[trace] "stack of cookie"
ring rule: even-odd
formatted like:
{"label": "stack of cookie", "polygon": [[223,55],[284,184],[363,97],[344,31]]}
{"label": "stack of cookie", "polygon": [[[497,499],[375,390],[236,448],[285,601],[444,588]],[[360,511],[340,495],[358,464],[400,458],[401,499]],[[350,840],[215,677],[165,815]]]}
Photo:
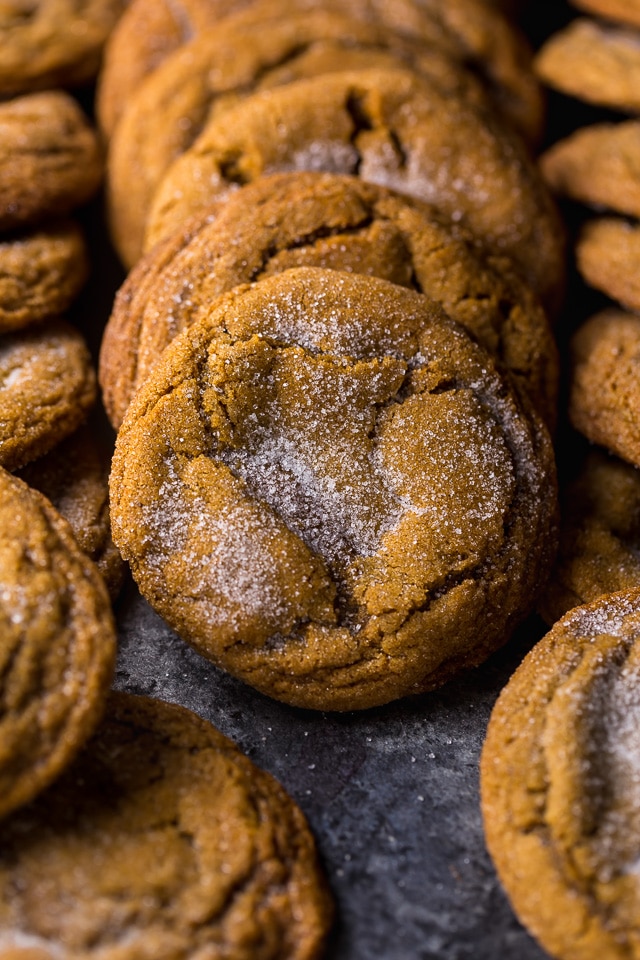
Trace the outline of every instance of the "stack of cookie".
{"label": "stack of cookie", "polygon": [[278,700],[317,709],[361,709],[434,687],[487,657],[531,610],[555,550],[556,496],[553,452],[549,434],[556,417],[557,354],[546,311],[558,305],[563,281],[562,228],[528,148],[541,134],[542,103],[523,39],[496,10],[475,0],[450,3],[302,0],[296,4],[257,0],[220,11],[210,0],[167,4],[134,0],[112,36],[99,86],[99,116],[108,141],[108,201],[112,238],[131,272],[119,294],[102,343],[99,376],[107,411],[118,435],[110,482],[113,535],[144,596],[177,633],[218,664]]}

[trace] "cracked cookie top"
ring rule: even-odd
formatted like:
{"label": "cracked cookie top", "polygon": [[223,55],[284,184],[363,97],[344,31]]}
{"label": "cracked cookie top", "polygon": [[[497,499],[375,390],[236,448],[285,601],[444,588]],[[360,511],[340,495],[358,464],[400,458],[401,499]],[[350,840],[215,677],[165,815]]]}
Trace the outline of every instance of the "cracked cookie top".
{"label": "cracked cookie top", "polygon": [[535,415],[527,414],[482,348],[425,296],[380,279],[315,268],[296,268],[233,291],[171,343],[130,406],[117,439],[110,483],[113,536],[146,598],[181,636],[214,661],[269,695],[293,704],[322,709],[359,709],[430,688],[487,656],[530,609],[554,548],[556,493],[552,451],[547,432]]}
{"label": "cracked cookie top", "polygon": [[170,340],[207,310],[216,298],[240,283],[251,282],[297,265],[327,267],[377,276],[422,292],[443,306],[448,315],[463,325],[522,382],[547,423],[554,424],[558,373],[557,349],[547,317],[528,287],[518,279],[506,258],[482,252],[463,231],[446,224],[431,207],[355,177],[307,172],[298,172],[261,177],[233,194],[222,207],[207,208],[185,224],[183,229],[149,253],[134,269],[119,292],[103,338],[100,357],[100,379],[105,405],[114,426],[118,428],[133,394]]}
{"label": "cracked cookie top", "polygon": [[148,698],[113,693],[103,722],[76,761],[41,800],[0,824],[0,958],[36,957],[42,960],[72,960],[79,957],[106,960],[191,960],[196,957],[235,960],[319,960],[332,913],[330,898],[318,864],[314,842],[304,816],[277,781],[256,767],[235,745],[204,720],[184,708]]}
{"label": "cracked cookie top", "polygon": [[598,956],[621,960],[638,956],[640,893],[640,715],[638,691],[640,680],[640,591],[610,595],[567,613],[526,657],[501,694],[491,716],[481,762],[482,805],[487,843],[501,880],[519,918],[552,956],[565,960],[586,960]]}
{"label": "cracked cookie top", "polygon": [[75,755],[98,722],[111,680],[115,657],[116,635],[108,594],[97,569],[77,544],[70,527],[46,498],[0,467],[0,818],[28,801],[54,780]]}
{"label": "cracked cookie top", "polygon": [[296,170],[311,170],[355,175],[432,204],[448,219],[464,226],[491,249],[511,257],[520,271],[546,303],[557,301],[564,271],[562,228],[553,201],[520,138],[513,134],[489,112],[462,100],[452,100],[408,69],[371,69],[328,74],[253,94],[209,122],[195,143],[170,167],[157,190],[147,222],[146,249],[178,229],[187,218],[216,198],[223,198],[263,174]]}

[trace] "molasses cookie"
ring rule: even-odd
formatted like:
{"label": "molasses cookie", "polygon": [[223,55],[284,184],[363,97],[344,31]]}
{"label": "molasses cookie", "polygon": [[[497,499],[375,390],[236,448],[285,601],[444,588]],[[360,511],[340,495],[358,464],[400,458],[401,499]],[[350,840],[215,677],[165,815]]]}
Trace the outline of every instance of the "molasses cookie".
{"label": "molasses cookie", "polygon": [[89,199],[99,186],[102,174],[102,161],[96,134],[75,100],[60,90],[26,95],[0,104],[0,137],[3,147],[0,157],[0,230],[4,231],[47,218],[68,213]]}
{"label": "molasses cookie", "polygon": [[64,221],[34,230],[0,238],[0,333],[19,329],[65,312],[80,292],[88,274],[88,258],[83,234],[79,225],[71,221]]}
{"label": "molasses cookie", "polygon": [[11,471],[44,454],[76,429],[85,419],[96,398],[96,379],[88,347],[80,332],[63,321],[52,321],[30,330],[4,335],[0,338],[0,464]]}
{"label": "molasses cookie", "polygon": [[604,447],[631,463],[640,466],[640,423],[637,413],[640,402],[640,316],[609,308],[597,314],[585,322],[574,335],[571,342],[572,362],[569,403],[569,415],[574,427],[590,440]]}
{"label": "molasses cookie", "polygon": [[28,4],[12,3],[4,4],[0,13],[0,93],[3,97],[48,88],[78,86],[94,79],[98,71],[103,46],[124,6],[123,0],[39,0]]}
{"label": "molasses cookie", "polygon": [[395,34],[384,28],[320,9],[305,13],[294,13],[285,18],[258,20],[206,30],[165,60],[134,95],[111,140],[107,173],[109,216],[112,239],[123,261],[131,267],[141,255],[146,219],[155,190],[169,166],[190,147],[213,116],[255,90],[336,71],[376,67],[411,67],[454,99],[462,97],[474,102],[487,102],[483,86],[469,71],[434,48]]}
{"label": "molasses cookie", "polygon": [[[99,719],[114,670],[116,635],[107,591],[97,569],[78,546],[68,524],[42,495],[0,468],[0,703],[0,817],[32,799],[60,773],[88,738]],[[4,945],[5,924],[0,921],[0,956]]]}
{"label": "molasses cookie", "polygon": [[136,388],[143,382],[159,355],[172,338],[210,308],[217,297],[241,283],[252,282],[290,267],[306,265],[333,268],[377,276],[427,294],[465,327],[520,380],[549,425],[555,421],[558,368],[556,345],[546,315],[529,289],[514,274],[506,258],[485,255],[462,231],[454,232],[430,207],[354,177],[307,172],[263,176],[231,195],[220,211],[208,207],[176,234],[153,250],[130,274],[118,295],[102,341],[99,373],[104,402],[112,423],[117,429]]}
{"label": "molasses cookie", "polygon": [[630,310],[640,310],[640,228],[637,223],[613,217],[603,217],[586,222],[581,229],[575,245],[576,264],[580,273],[588,285],[603,292]]}
{"label": "molasses cookie", "polygon": [[113,960],[175,960],[204,957],[234,960],[318,960],[331,918],[331,902],[318,863],[314,842],[303,814],[276,780],[256,767],[231,741],[190,711],[161,701],[119,693],[112,694],[104,721],[74,764],[41,800],[20,811],[0,826],[0,957],[15,957],[29,947],[29,956]]}
{"label": "molasses cookie", "polygon": [[144,596],[178,633],[205,656],[268,695],[300,707],[343,710],[365,708],[437,686],[497,648],[532,607],[555,549],[556,491],[551,443],[540,419],[512,393],[485,351],[425,296],[380,279],[317,268],[295,268],[229,292],[204,317],[173,340],[131,404],[117,438],[110,483],[113,536]]}
{"label": "molasses cookie", "polygon": [[640,155],[640,122],[631,120],[614,124],[610,123],[594,124],[579,129],[568,137],[557,142],[540,157],[540,164],[544,178],[555,193],[566,195],[575,200],[598,207],[606,207],[625,214],[640,216],[640,174],[638,168],[638,159]]}
{"label": "molasses cookie", "polygon": [[169,54],[207,29],[216,28],[222,20],[232,17],[249,28],[252,21],[290,17],[294,10],[307,13],[319,10],[340,14],[428,44],[471,71],[481,79],[501,114],[508,117],[517,129],[527,129],[529,138],[536,139],[542,131],[543,112],[540,91],[531,67],[531,51],[524,37],[499,11],[474,0],[449,0],[445,5],[438,0],[396,0],[391,4],[383,0],[294,0],[225,0],[132,0],[112,34],[107,45],[97,96],[97,112],[102,130],[110,136],[129,101],[147,75],[158,67]]}
{"label": "molasses cookie", "polygon": [[608,19],[635,26],[640,26],[640,0],[571,0],[573,5],[589,13]]}
{"label": "molasses cookie", "polygon": [[511,257],[533,288],[549,302],[557,298],[563,271],[562,228],[550,196],[522,142],[480,107],[459,101],[453,110],[451,100],[411,71],[390,69],[343,72],[295,82],[250,96],[211,121],[191,148],[170,167],[156,194],[148,220],[146,248],[178,229],[187,218],[217,197],[226,196],[261,175],[288,170],[311,170],[352,174],[433,204],[445,217],[467,227],[489,247]]}
{"label": "molasses cookie", "polygon": [[70,524],[80,547],[90,556],[102,574],[112,597],[117,596],[124,578],[124,564],[111,538],[108,496],[109,452],[97,441],[95,429],[83,426],[43,457],[28,464],[19,472],[19,476],[29,485],[45,495]]}
{"label": "molasses cookie", "polygon": [[595,957],[619,960],[635,957],[640,936],[639,917],[638,835],[640,830],[638,783],[640,652],[640,592],[617,593],[575,609],[562,618],[525,659],[502,692],[492,714],[481,759],[481,796],[487,845],[505,889],[520,920],[552,956],[561,960],[591,960]]}
{"label": "molasses cookie", "polygon": [[559,550],[556,565],[539,605],[540,613],[550,625],[560,618],[567,610],[613,592],[640,588],[640,470],[598,448],[589,451],[576,476],[563,492]]}
{"label": "molasses cookie", "polygon": [[584,18],[577,18],[562,30],[551,36],[538,52],[535,62],[537,73],[544,82],[564,93],[593,104],[631,113],[640,112],[640,45],[637,31],[610,25]]}

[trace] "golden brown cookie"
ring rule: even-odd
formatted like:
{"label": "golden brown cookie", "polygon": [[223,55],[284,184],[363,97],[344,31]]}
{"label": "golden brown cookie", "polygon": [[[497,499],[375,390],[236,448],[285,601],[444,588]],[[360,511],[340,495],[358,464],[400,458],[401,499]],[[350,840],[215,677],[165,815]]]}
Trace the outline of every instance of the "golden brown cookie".
{"label": "golden brown cookie", "polygon": [[79,293],[88,275],[88,261],[86,245],[80,225],[71,221],[62,221],[39,229],[0,238],[0,333],[16,330],[65,312]]}
{"label": "golden brown cookie", "polygon": [[33,3],[5,3],[0,11],[0,93],[3,97],[42,89],[78,86],[94,79],[98,71],[103,45],[124,7],[124,0],[39,0]]}
{"label": "golden brown cookie", "polygon": [[157,357],[173,337],[205,312],[218,296],[235,286],[300,265],[327,267],[378,276],[427,294],[505,364],[525,386],[548,425],[555,422],[558,371],[557,350],[547,317],[527,286],[517,279],[505,258],[486,256],[461,232],[455,233],[428,206],[354,177],[306,172],[261,177],[230,196],[217,217],[209,208],[186,224],[184,229],[154,250],[133,270],[119,292],[102,340],[99,374],[104,402],[114,427],[119,426],[136,387],[143,382]]}
{"label": "golden brown cookie", "polygon": [[174,339],[131,404],[117,438],[110,485],[113,536],[145,597],[179,634],[216,663],[276,699],[314,709],[348,710],[368,707],[434,687],[487,657],[530,609],[555,547],[555,482],[551,443],[541,421],[515,398],[485,351],[425,296],[380,279],[317,268],[296,268],[231,291],[203,318]]}
{"label": "golden brown cookie", "polygon": [[[74,757],[99,720],[111,680],[115,656],[116,634],[107,591],[97,569],[78,546],[68,524],[44,497],[0,467],[0,692],[0,814],[2,818],[44,789]],[[1,921],[0,956],[5,926]]]}
{"label": "golden brown cookie", "polygon": [[29,485],[45,495],[70,524],[80,547],[90,556],[102,574],[112,597],[116,598],[124,579],[124,564],[111,538],[108,496],[108,481],[110,458],[108,451],[97,439],[95,425],[82,427],[55,447],[45,456],[28,464],[19,472],[19,476]]}
{"label": "golden brown cookie", "polygon": [[640,402],[640,317],[613,308],[598,313],[585,322],[574,335],[571,342],[572,359],[569,404],[569,415],[574,427],[590,440],[606,448],[631,463],[640,466],[640,423],[637,413]]}
{"label": "golden brown cookie", "polygon": [[189,148],[212,117],[255,90],[273,87],[299,79],[342,70],[377,67],[411,67],[449,96],[486,104],[486,91],[470,72],[437,49],[391,32],[383,27],[319,9],[282,18],[252,21],[209,29],[168,57],[132,98],[111,140],[107,170],[108,206],[111,235],[122,260],[131,267],[142,253],[145,223],[155,190],[171,163]]}
{"label": "golden brown cookie", "polygon": [[449,99],[410,71],[389,69],[345,72],[299,81],[253,95],[209,123],[194,145],[170,167],[156,194],[148,220],[146,248],[178,229],[187,218],[217,197],[224,197],[263,174],[291,170],[311,170],[352,174],[433,204],[445,217],[466,227],[490,247],[511,257],[537,292],[548,302],[557,299],[564,268],[561,224],[550,196],[520,139],[498,124],[492,115],[460,100],[454,110]]}
{"label": "golden brown cookie", "polygon": [[105,719],[78,759],[43,798],[4,822],[0,828],[0,958],[14,957],[31,947],[34,956],[110,960],[190,960],[201,957],[235,960],[318,960],[331,919],[331,904],[308,825],[302,813],[274,778],[257,768],[230,740],[186,708],[156,700],[119,693],[112,695]]}
{"label": "golden brown cookie", "polygon": [[502,114],[509,117],[516,128],[527,130],[529,138],[535,140],[542,132],[543,110],[539,89],[531,68],[531,50],[523,36],[500,12],[474,0],[447,0],[446,5],[437,0],[395,0],[391,4],[384,0],[294,0],[226,0],[132,0],[108,41],[97,97],[97,111],[102,129],[111,136],[126,104],[148,74],[157,68],[168,55],[204,30],[217,27],[221,20],[234,15],[238,23],[249,27],[252,20],[278,17],[286,19],[295,11],[323,10],[344,15],[429,44],[472,71],[480,78]]}
{"label": "golden brown cookie", "polygon": [[78,427],[85,419],[96,398],[96,378],[88,348],[81,333],[64,321],[51,321],[30,330],[4,335],[0,338],[0,465],[12,471],[46,453]]}
{"label": "golden brown cookie", "polygon": [[640,228],[637,223],[613,217],[603,217],[587,221],[580,230],[575,246],[575,256],[578,270],[588,285],[603,292],[630,310],[640,310]]}
{"label": "golden brown cookie", "polygon": [[586,12],[608,19],[635,26],[640,26],[640,0],[571,0],[572,4]]}
{"label": "golden brown cookie", "polygon": [[640,155],[640,125],[638,121],[631,120],[627,122],[594,124],[579,129],[566,138],[555,143],[539,158],[543,176],[553,191],[583,203],[599,207],[603,207],[634,216],[640,216],[640,173],[638,162]]}
{"label": "golden brown cookie", "polygon": [[0,230],[4,231],[67,213],[85,202],[94,194],[100,183],[102,175],[102,160],[96,133],[74,99],[61,90],[25,95],[0,104],[0,137],[3,147],[0,158]]}
{"label": "golden brown cookie", "polygon": [[640,588],[640,472],[637,468],[595,447],[588,453],[577,474],[561,493],[561,521],[559,550],[556,565],[538,606],[542,615],[550,626],[570,609],[613,592]]}
{"label": "golden brown cookie", "polygon": [[631,113],[640,112],[640,46],[636,30],[611,25],[585,18],[576,18],[567,27],[553,35],[540,49],[534,62],[539,77],[548,85],[564,93],[593,104]]}
{"label": "golden brown cookie", "polygon": [[613,594],[567,613],[529,654],[504,689],[492,713],[481,760],[481,794],[487,844],[502,883],[520,920],[551,955],[559,960],[627,960],[638,956],[640,889],[637,836],[640,826],[638,783],[640,652],[640,592]]}

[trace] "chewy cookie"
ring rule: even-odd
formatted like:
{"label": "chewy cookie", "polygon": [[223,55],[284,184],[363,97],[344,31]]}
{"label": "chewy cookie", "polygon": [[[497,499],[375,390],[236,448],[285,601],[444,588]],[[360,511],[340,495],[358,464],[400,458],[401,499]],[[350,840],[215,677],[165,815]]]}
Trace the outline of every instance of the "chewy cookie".
{"label": "chewy cookie", "polygon": [[569,415],[574,427],[591,441],[604,447],[631,463],[640,466],[640,425],[636,413],[640,399],[640,317],[612,308],[598,313],[582,324],[571,340],[572,358],[569,403]]}
{"label": "chewy cookie", "polygon": [[182,637],[218,664],[274,698],[306,708],[347,710],[367,707],[435,687],[497,648],[531,607],[555,547],[556,492],[551,444],[540,420],[520,406],[484,350],[424,296],[380,279],[315,268],[297,268],[234,290],[171,343],[130,406],[117,438],[110,483],[113,536],[145,597]]}
{"label": "chewy cookie", "polygon": [[102,159],[96,134],[75,100],[61,90],[26,95],[0,104],[0,137],[3,147],[0,158],[0,230],[4,231],[55,216],[66,214],[89,199],[99,186],[102,175]]}
{"label": "chewy cookie", "polygon": [[605,18],[640,27],[640,0],[571,0],[573,5],[589,13]]}
{"label": "chewy cookie", "polygon": [[78,295],[88,275],[88,258],[83,234],[79,225],[71,221],[64,221],[32,231],[0,239],[0,333],[16,330],[65,312]]}
{"label": "chewy cookie", "polygon": [[540,92],[531,67],[531,52],[527,43],[514,26],[496,10],[475,0],[447,0],[446,5],[437,0],[396,0],[391,4],[384,0],[285,0],[226,0],[132,0],[112,34],[106,48],[97,96],[97,112],[102,130],[110,137],[125,107],[146,76],[157,68],[169,54],[205,30],[214,28],[232,15],[239,25],[250,28],[252,21],[289,17],[295,12],[323,11],[340,14],[428,44],[479,76],[498,108],[519,129],[527,129],[529,137],[536,139],[541,133],[543,114]]}
{"label": "chewy cookie", "polygon": [[454,111],[450,100],[411,71],[390,69],[343,72],[300,81],[252,95],[210,122],[192,147],[170,167],[155,196],[147,225],[146,248],[177,230],[186,219],[217,197],[224,197],[263,174],[291,170],[311,170],[352,174],[430,203],[447,218],[466,227],[490,247],[512,258],[531,285],[547,302],[557,300],[563,269],[562,227],[549,194],[520,139],[498,124],[491,114],[459,100]]}
{"label": "chewy cookie", "polygon": [[43,798],[0,825],[0,957],[54,958],[99,958],[103,960],[186,960],[208,957],[235,960],[318,960],[331,919],[331,903],[317,860],[313,838],[301,811],[272,777],[257,768],[235,745],[205,721],[180,706],[121,693],[112,694],[105,719],[75,763]]}
{"label": "chewy cookie", "polygon": [[33,329],[3,336],[0,340],[0,465],[12,471],[44,454],[76,429],[84,421],[96,398],[96,379],[88,347],[80,332],[63,321],[52,321]]}
{"label": "chewy cookie", "polygon": [[638,782],[640,651],[640,592],[617,593],[571,611],[532,650],[502,692],[492,714],[481,759],[481,789],[486,841],[500,878],[520,920],[552,956],[564,960],[592,960],[597,956],[620,960],[638,956],[640,885],[637,868],[639,823]]}
{"label": "chewy cookie", "polygon": [[566,138],[557,142],[539,158],[543,176],[554,192],[566,195],[577,201],[599,207],[606,207],[625,214],[640,216],[640,175],[638,169],[638,158],[640,154],[640,122],[631,120],[614,124],[610,123],[594,124],[581,128]]}
{"label": "chewy cookie", "polygon": [[102,574],[112,597],[117,596],[124,578],[124,564],[111,538],[108,496],[108,480],[110,457],[97,440],[95,430],[84,425],[72,435],[57,445],[45,456],[28,464],[18,474],[30,486],[41,491],[70,524],[80,547],[90,556]]}
{"label": "chewy cookie", "polygon": [[103,45],[124,6],[123,0],[40,0],[34,3],[6,3],[0,11],[0,93],[3,97],[48,88],[77,86],[93,79],[98,71]]}
{"label": "chewy cookie", "polygon": [[569,609],[614,592],[640,588],[640,471],[635,467],[594,447],[587,455],[576,476],[568,485],[562,496],[560,543],[556,565],[538,606],[542,615],[550,626]]}
{"label": "chewy cookie", "polygon": [[640,228],[637,223],[613,217],[603,217],[587,221],[580,230],[575,246],[575,257],[578,270],[588,285],[601,291],[631,310],[640,310],[640,278],[638,270],[640,263]]}
{"label": "chewy cookie", "polygon": [[[92,732],[100,716],[112,676],[115,655],[116,635],[107,591],[97,569],[78,546],[67,523],[44,497],[0,468],[0,695],[0,817],[32,799],[60,773]],[[5,925],[0,922],[0,956]]]}
{"label": "chewy cookie", "polygon": [[564,93],[593,104],[631,113],[640,112],[640,44],[637,31],[602,23],[586,18],[577,18],[565,28],[552,35],[541,48],[534,61],[537,73],[544,82]]}
{"label": "chewy cookie", "polygon": [[111,140],[107,171],[109,217],[112,239],[123,261],[131,267],[141,255],[145,223],[155,190],[170,165],[191,146],[213,116],[255,90],[269,88],[300,79],[338,71],[376,67],[411,67],[452,98],[461,97],[479,103],[487,101],[484,89],[468,70],[435,49],[380,27],[320,9],[276,19],[253,19],[240,25],[233,23],[203,32],[164,61],[131,100]]}
{"label": "chewy cookie", "polygon": [[558,373],[557,349],[546,315],[526,286],[517,279],[505,258],[487,256],[461,232],[455,233],[428,206],[354,177],[307,172],[263,176],[231,195],[220,211],[208,208],[138,263],[119,292],[102,340],[99,374],[104,402],[114,428],[119,426],[135,389],[143,382],[162,350],[174,336],[207,311],[215,299],[238,284],[252,282],[296,265],[327,267],[377,276],[426,294],[466,328],[523,383],[548,424],[554,424]]}

